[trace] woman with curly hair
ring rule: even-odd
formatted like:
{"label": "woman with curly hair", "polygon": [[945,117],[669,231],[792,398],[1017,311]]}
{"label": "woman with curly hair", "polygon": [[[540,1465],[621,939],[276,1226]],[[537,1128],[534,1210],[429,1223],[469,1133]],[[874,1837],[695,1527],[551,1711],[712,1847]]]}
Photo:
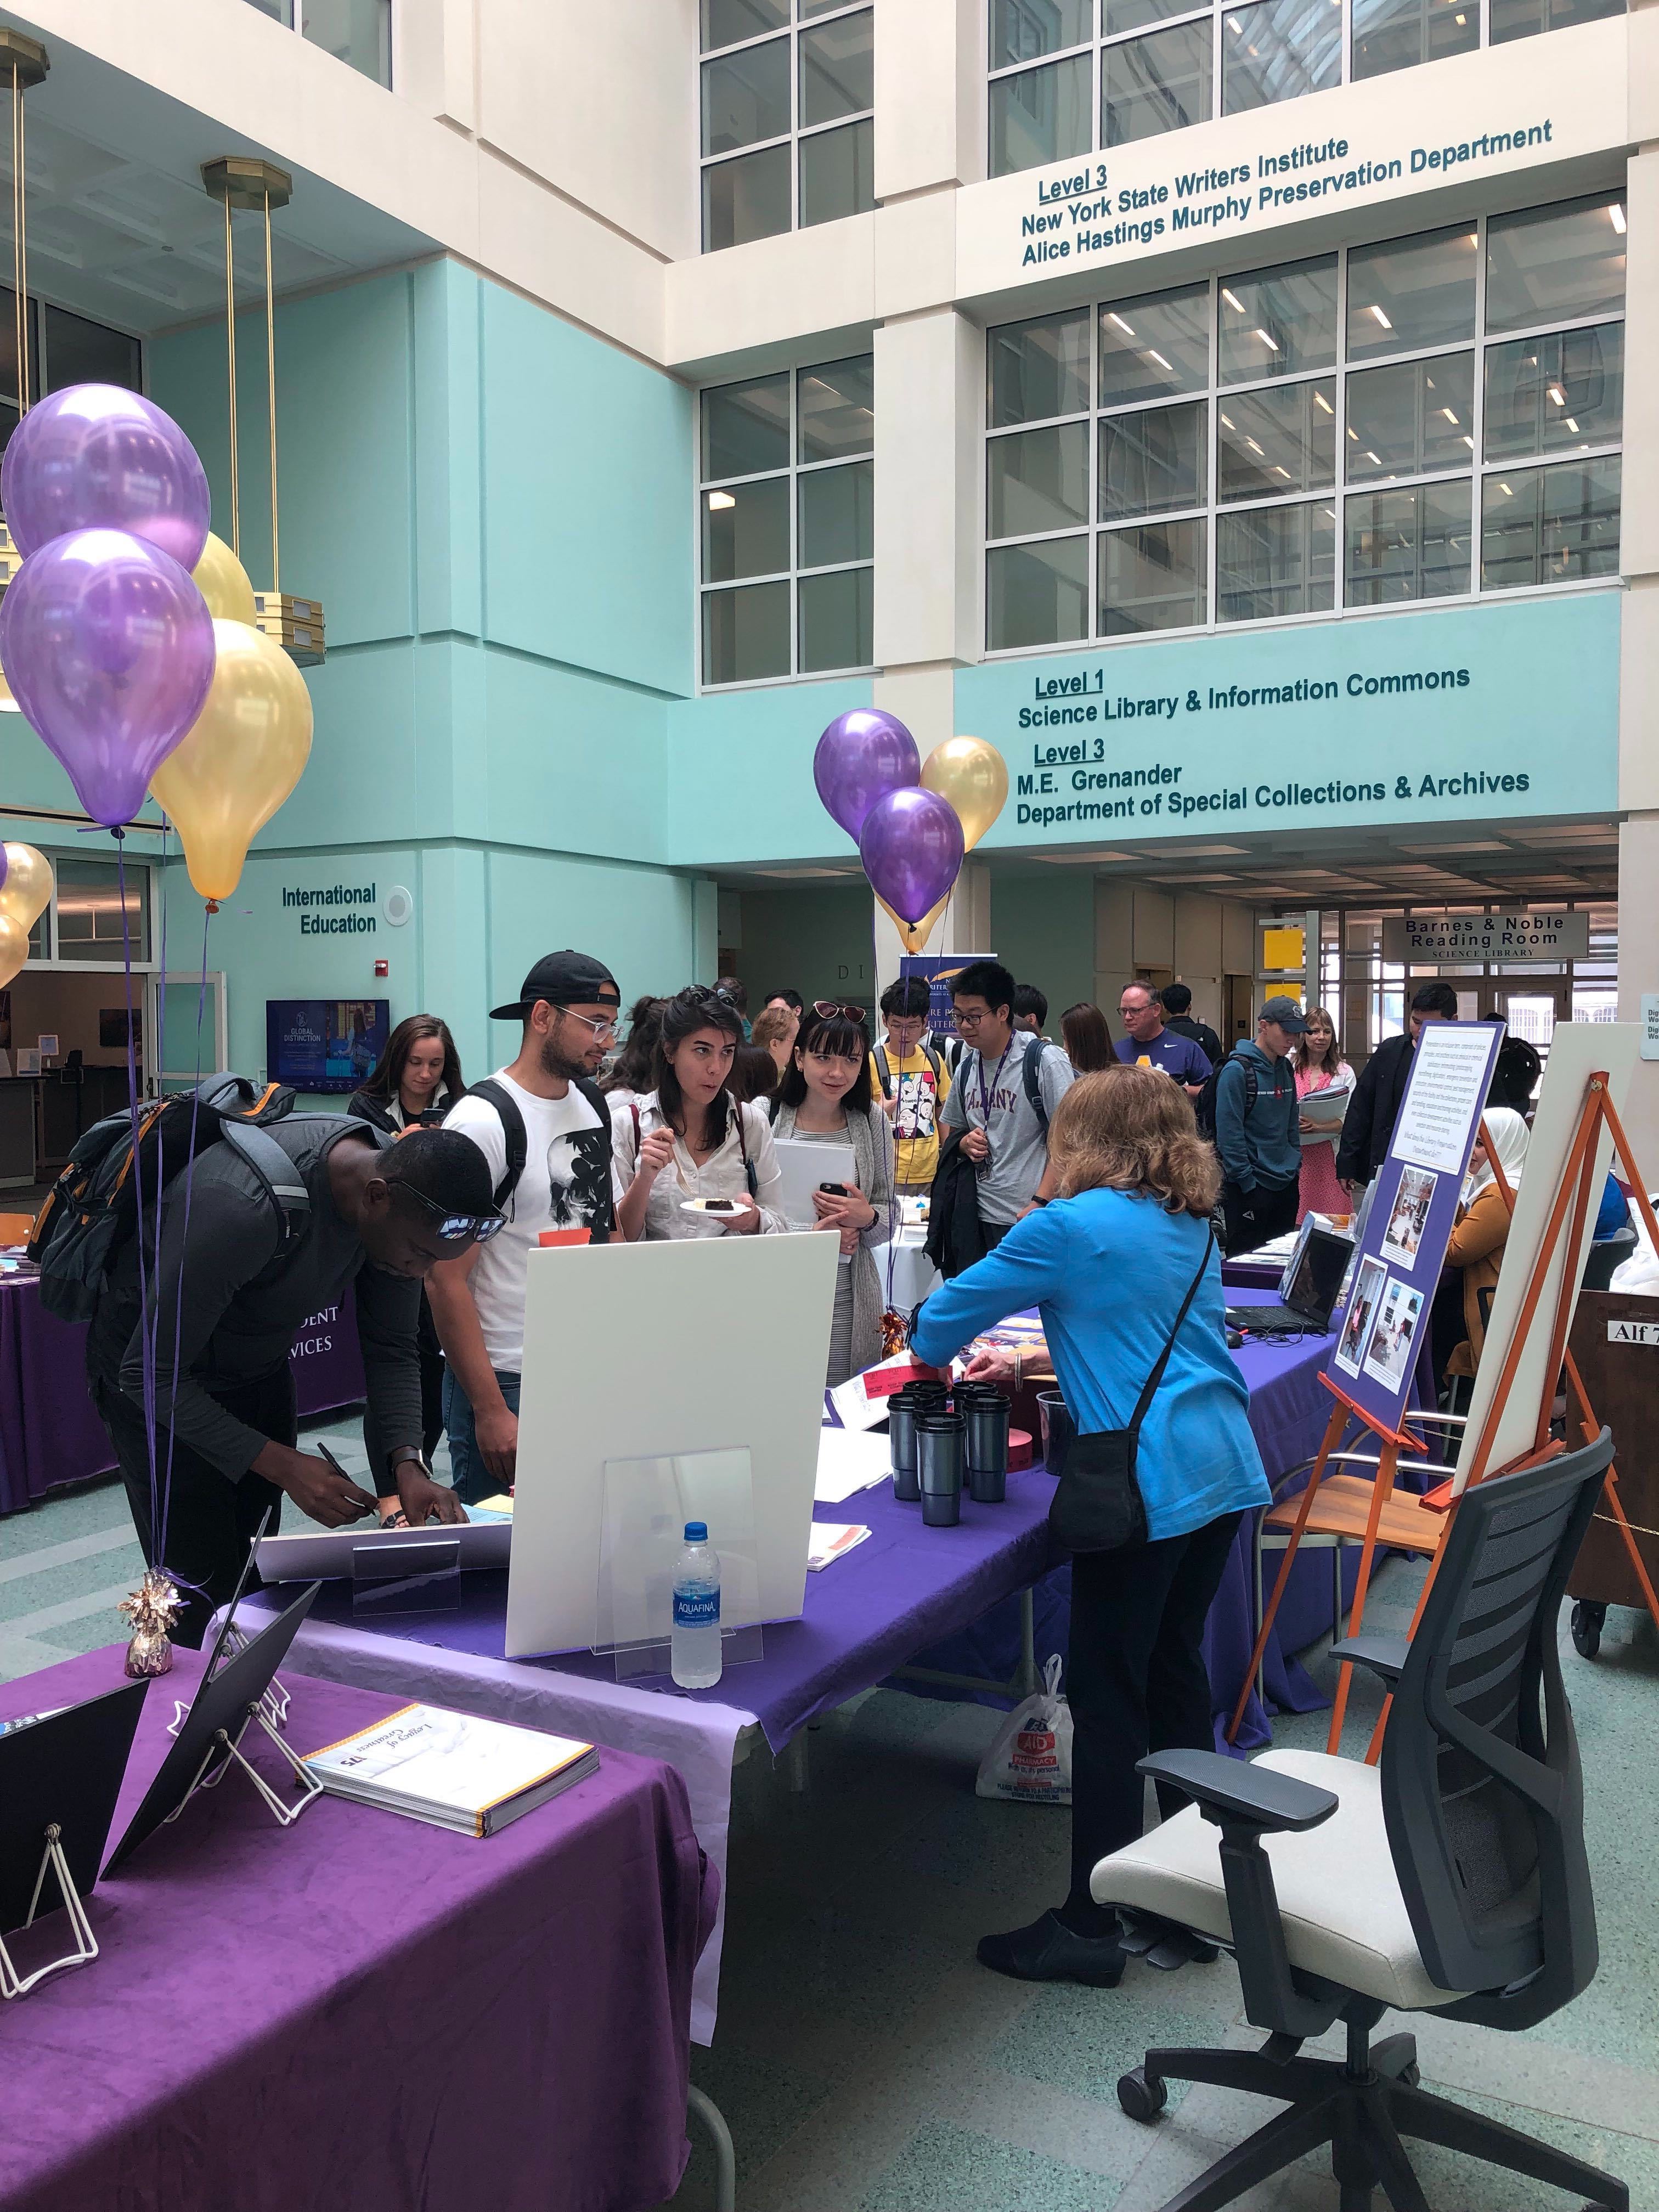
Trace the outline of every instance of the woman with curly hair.
{"label": "woman with curly hair", "polygon": [[[1144,1787],[1135,1763],[1152,1751],[1212,1747],[1212,1695],[1201,1646],[1205,1622],[1245,1512],[1269,1502],[1269,1489],[1248,1418],[1249,1392],[1225,1345],[1220,1264],[1209,1227],[1220,1173],[1182,1090],[1152,1066],[1082,1076],[1060,1101],[1049,1132],[1049,1158],[1061,1195],[1018,1220],[995,1250],[930,1297],[920,1313],[912,1343],[919,1358],[939,1366],[1005,1316],[1036,1305],[1044,1322],[1048,1353],[1079,1437],[1127,1427],[1168,1340],[1170,1354],[1140,1431],[1135,1474],[1146,1512],[1146,1538],[1116,1550],[1075,1554],[1066,1686],[1074,1729],[1071,1889],[1064,1903],[1026,1928],[981,1940],[981,1962],[1017,1978],[1115,1986],[1125,1965],[1115,1912],[1094,1902],[1089,1882],[1097,1863],[1141,1835]],[[996,1352],[974,1359],[970,1376],[1012,1380],[1017,1355]]]}

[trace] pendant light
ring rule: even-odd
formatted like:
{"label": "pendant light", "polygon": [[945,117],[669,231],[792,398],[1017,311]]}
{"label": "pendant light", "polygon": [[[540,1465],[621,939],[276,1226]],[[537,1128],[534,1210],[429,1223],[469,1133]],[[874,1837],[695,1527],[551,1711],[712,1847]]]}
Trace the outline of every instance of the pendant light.
{"label": "pendant light", "polygon": [[[0,86],[9,85],[11,97],[15,337],[19,416],[27,414],[30,403],[30,358],[27,268],[26,161],[23,93],[44,80],[51,65],[45,45],[11,27],[0,26]],[[21,564],[22,556],[15,550],[3,520],[0,517],[0,597]],[[0,672],[0,711],[16,713],[21,711]]]}
{"label": "pendant light", "polygon": [[230,474],[231,550],[240,560],[238,407],[233,210],[263,213],[272,587],[254,592],[257,627],[283,647],[301,667],[319,665],[325,657],[324,611],[319,600],[289,595],[281,589],[271,214],[292,199],[292,176],[274,164],[252,157],[230,155],[203,165],[204,188],[224,207]]}

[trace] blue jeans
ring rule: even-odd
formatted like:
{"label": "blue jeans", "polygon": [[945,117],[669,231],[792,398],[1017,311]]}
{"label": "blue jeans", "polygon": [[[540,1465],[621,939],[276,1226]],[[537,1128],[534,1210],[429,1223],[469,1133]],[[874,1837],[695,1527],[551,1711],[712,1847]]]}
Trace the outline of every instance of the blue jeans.
{"label": "blue jeans", "polygon": [[[449,1443],[453,1483],[458,1497],[468,1504],[495,1494],[507,1486],[489,1472],[477,1451],[474,1410],[452,1367],[446,1365],[443,1385],[443,1416]],[[516,1415],[520,1406],[520,1378],[519,1373],[496,1370],[495,1378],[507,1407]]]}

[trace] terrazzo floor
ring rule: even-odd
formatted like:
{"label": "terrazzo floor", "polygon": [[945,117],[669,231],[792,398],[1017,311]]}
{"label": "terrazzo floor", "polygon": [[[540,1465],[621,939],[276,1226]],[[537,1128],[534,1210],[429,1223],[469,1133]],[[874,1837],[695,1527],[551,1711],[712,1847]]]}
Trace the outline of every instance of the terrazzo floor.
{"label": "terrazzo floor", "polygon": [[[975,1799],[973,1776],[997,1721],[990,1711],[878,1691],[853,1702],[811,1733],[811,1788],[797,1795],[763,1753],[736,1771],[720,2023],[713,2050],[693,2051],[693,2077],[723,2109],[738,2145],[739,2212],[1155,2212],[1220,2151],[1261,2124],[1266,2107],[1224,2092],[1171,2085],[1170,2110],[1150,2129],[1121,2115],[1115,2082],[1152,2041],[1253,2042],[1230,1960],[1164,1976],[1133,1961],[1116,1992],[1015,1984],[976,1966],[976,1936],[1032,1917],[1065,1889],[1066,1815]],[[1527,2035],[1512,2036],[1420,2018],[1385,2021],[1418,2034],[1425,2082],[1615,2172],[1639,2212],[1659,2212],[1659,1637],[1643,1616],[1615,1608],[1595,1663],[1566,1649],[1565,1664],[1583,1749],[1602,1964],[1577,2002]],[[119,1486],[107,1483],[0,1522],[0,1679],[22,1674],[121,1635],[116,1603],[141,1565]],[[1418,2171],[1436,2212],[1577,2212],[1577,2200],[1422,2149]],[[1316,2159],[1241,2202],[1248,2212],[1336,2212],[1335,2187]],[[1408,1624],[1418,1571],[1391,1560],[1378,1577],[1368,1626],[1401,1630]],[[675,2212],[711,2212],[713,2156],[697,2130]],[[1278,1743],[1323,1748],[1324,1714],[1280,1720]],[[1376,1699],[1357,1682],[1345,1748],[1364,1750]],[[360,1434],[322,1425],[349,1470],[364,1467]]]}

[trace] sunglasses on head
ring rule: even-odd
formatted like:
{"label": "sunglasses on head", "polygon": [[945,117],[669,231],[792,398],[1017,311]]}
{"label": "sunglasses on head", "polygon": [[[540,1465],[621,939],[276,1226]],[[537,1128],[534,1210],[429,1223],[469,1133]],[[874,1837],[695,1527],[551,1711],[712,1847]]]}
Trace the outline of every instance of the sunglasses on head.
{"label": "sunglasses on head", "polygon": [[446,1209],[437,1201],[404,1181],[392,1185],[403,1198],[416,1204],[428,1217],[441,1241],[459,1245],[470,1243],[483,1245],[495,1237],[506,1224],[506,1215],[493,1208],[485,1214],[458,1213]]}
{"label": "sunglasses on head", "polygon": [[718,1004],[737,1012],[737,1002],[730,990],[721,988],[693,985],[686,988],[680,996],[698,1004]]}
{"label": "sunglasses on head", "polygon": [[842,1018],[864,1026],[867,1018],[862,1007],[849,1003],[830,1001],[813,1001],[812,1007],[813,1013],[823,1020]]}

